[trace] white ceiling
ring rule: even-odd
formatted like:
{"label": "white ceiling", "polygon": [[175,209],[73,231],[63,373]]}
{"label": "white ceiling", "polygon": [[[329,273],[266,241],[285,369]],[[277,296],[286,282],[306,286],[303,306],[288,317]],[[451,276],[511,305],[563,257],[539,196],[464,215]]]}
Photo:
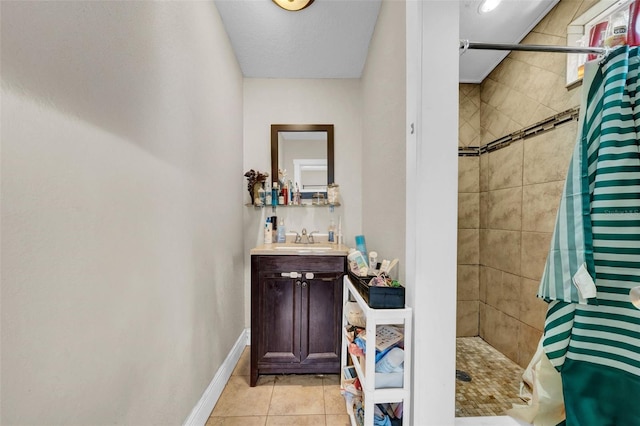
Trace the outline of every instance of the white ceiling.
{"label": "white ceiling", "polygon": [[[270,0],[215,0],[240,66],[245,77],[272,78],[360,78],[365,62],[369,44],[382,0],[317,0],[310,6],[302,11],[290,12],[282,10]],[[518,43],[548,12],[560,0],[504,0],[497,9],[490,13],[481,16],[477,11],[480,0],[460,0],[460,38],[478,42],[505,43]],[[460,83],[480,83],[509,52],[469,50],[460,56]]]}
{"label": "white ceiling", "polygon": [[377,18],[381,0],[317,0],[308,8],[295,12],[284,11],[269,0],[216,0],[215,3],[221,16],[243,73],[244,77],[279,78],[360,78],[363,69],[370,41]]}

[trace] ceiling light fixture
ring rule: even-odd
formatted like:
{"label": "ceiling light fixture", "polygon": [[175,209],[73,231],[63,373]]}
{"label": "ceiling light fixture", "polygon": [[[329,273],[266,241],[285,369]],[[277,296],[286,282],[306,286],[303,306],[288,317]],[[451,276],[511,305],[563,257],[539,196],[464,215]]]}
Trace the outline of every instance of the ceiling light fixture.
{"label": "ceiling light fixture", "polygon": [[311,5],[314,0],[273,0],[273,2],[283,9],[290,11],[298,11],[303,9]]}
{"label": "ceiling light fixture", "polygon": [[483,0],[480,5],[477,11],[481,14],[487,13],[493,11],[501,2],[501,0]]}

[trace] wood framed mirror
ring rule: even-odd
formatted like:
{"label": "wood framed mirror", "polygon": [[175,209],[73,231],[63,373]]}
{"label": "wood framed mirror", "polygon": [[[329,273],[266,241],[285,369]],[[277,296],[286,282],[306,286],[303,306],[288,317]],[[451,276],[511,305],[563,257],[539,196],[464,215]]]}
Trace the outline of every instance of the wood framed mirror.
{"label": "wood framed mirror", "polygon": [[330,124],[272,124],[271,129],[271,182],[279,181],[279,170],[286,171],[285,181],[293,183],[293,190],[297,184],[303,199],[311,199],[315,193],[327,194],[327,185],[334,182],[334,125]]}

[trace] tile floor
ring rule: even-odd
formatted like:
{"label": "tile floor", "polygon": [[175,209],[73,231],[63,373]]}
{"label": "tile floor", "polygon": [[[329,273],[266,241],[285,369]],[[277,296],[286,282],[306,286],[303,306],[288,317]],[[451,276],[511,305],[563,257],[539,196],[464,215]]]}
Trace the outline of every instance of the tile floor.
{"label": "tile floor", "polygon": [[[350,422],[340,390],[338,375],[290,375],[260,376],[257,387],[249,387],[250,347],[247,345],[210,417],[206,426],[284,426],[288,425],[305,426],[349,426]],[[501,415],[514,404],[523,404],[518,396],[521,377],[523,369],[502,354],[479,337],[457,338],[457,351],[456,368],[468,373],[472,378],[471,382],[456,381],[456,417]]]}
{"label": "tile floor", "polygon": [[250,347],[248,345],[244,351],[212,413],[206,424],[208,426],[284,426],[288,425],[305,426],[349,426],[350,422],[343,397],[340,393],[339,375],[270,375],[260,376],[256,387],[250,388],[249,383]]}
{"label": "tile floor", "polygon": [[456,338],[457,353],[456,360],[456,368],[470,374],[472,381],[466,382],[456,379],[456,417],[489,416],[504,415],[506,410],[511,408],[513,403],[518,404],[525,404],[518,396],[523,369],[479,337]]}

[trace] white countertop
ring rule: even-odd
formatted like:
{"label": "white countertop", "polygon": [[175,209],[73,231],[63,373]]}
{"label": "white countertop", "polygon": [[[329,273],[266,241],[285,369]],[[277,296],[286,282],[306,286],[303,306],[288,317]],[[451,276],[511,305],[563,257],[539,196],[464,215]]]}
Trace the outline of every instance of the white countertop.
{"label": "white countertop", "polygon": [[328,256],[347,256],[349,250],[349,246],[336,244],[324,243],[305,244],[287,243],[274,243],[270,244],[264,244],[251,249],[250,254],[253,255],[305,255]]}

